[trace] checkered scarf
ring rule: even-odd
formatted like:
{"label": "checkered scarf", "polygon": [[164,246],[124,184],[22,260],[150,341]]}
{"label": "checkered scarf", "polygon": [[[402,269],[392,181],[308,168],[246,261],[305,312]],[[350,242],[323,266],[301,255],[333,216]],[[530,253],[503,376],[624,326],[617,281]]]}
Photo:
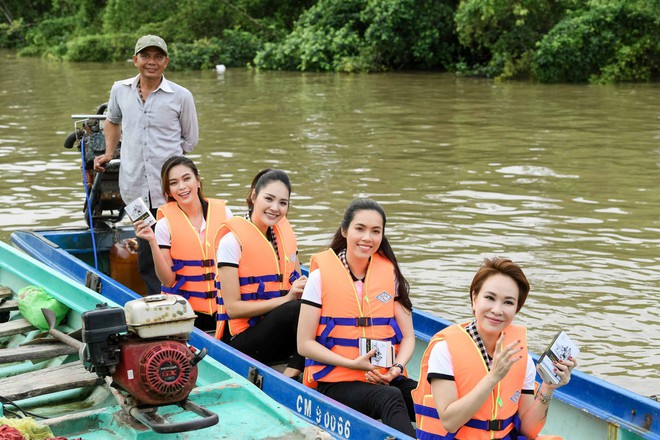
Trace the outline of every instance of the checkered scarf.
{"label": "checkered scarf", "polygon": [[[271,244],[275,252],[279,259],[277,242],[277,238],[273,228],[272,227],[268,227],[266,233],[266,237],[267,239]],[[252,210],[247,210],[249,211],[245,213],[244,218],[249,221],[252,222],[251,218]]]}
{"label": "checkered scarf", "polygon": [[350,269],[346,259],[346,249],[341,250],[338,255],[339,258],[342,262],[346,269],[349,273],[354,281],[359,281],[364,282],[363,278],[362,280],[361,280],[356,277],[355,276]]}
{"label": "checkered scarf", "polygon": [[491,364],[491,357],[487,353],[484,342],[480,336],[477,331],[476,324],[476,320],[473,320],[466,328],[466,330],[471,337],[479,348],[484,361],[487,366],[488,370],[490,370]]}

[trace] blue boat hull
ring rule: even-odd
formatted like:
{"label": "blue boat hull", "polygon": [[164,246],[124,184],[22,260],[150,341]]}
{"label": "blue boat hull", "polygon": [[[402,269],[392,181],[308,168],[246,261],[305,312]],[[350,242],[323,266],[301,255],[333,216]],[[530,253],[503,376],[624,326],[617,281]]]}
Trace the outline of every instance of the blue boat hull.
{"label": "blue boat hull", "polygon": [[[660,440],[660,402],[641,396],[576,370],[570,383],[555,393],[558,403],[553,405],[544,432],[562,435],[567,439],[579,438],[628,439],[649,439]],[[199,331],[195,331],[191,340],[191,345],[207,348],[211,356],[245,377],[262,376],[262,389],[271,397],[339,438],[381,439],[386,438],[409,438],[402,434],[293,381],[285,379],[279,373]],[[95,270],[90,231],[80,230],[21,231],[13,233],[11,238],[14,245],[36,258],[81,283],[88,283],[96,276],[100,281],[100,293],[120,304],[137,297],[137,294],[104,274],[109,269],[102,267]],[[419,359],[426,344],[435,333],[452,323],[425,312],[414,311],[413,318],[417,341],[416,357],[407,364],[412,377],[418,377]],[[113,240],[112,233],[96,231],[95,243],[101,267]],[[132,228],[120,230],[122,236],[133,236]]]}

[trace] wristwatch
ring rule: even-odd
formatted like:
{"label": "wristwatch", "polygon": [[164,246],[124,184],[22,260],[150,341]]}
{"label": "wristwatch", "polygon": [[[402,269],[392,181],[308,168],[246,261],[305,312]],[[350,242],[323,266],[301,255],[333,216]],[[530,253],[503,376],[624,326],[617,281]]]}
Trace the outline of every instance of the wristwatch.
{"label": "wristwatch", "polygon": [[395,363],[389,368],[394,367],[398,367],[400,370],[400,375],[402,375],[404,371],[404,369],[403,365],[399,363]]}

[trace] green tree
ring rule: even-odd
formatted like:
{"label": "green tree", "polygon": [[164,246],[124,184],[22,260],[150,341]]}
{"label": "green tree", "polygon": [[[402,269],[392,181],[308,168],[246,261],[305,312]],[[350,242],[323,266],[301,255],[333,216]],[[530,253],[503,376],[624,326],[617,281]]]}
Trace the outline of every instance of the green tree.
{"label": "green tree", "polygon": [[656,2],[619,0],[620,1],[594,2],[586,9],[567,17],[548,33],[539,44],[534,56],[534,73],[541,82],[583,82],[587,81],[606,83],[626,81],[647,81],[659,76],[660,70],[660,3]]}
{"label": "green tree", "polygon": [[26,25],[34,25],[45,15],[50,13],[53,8],[52,0],[0,0],[0,11],[5,23],[10,25],[16,20],[21,20]]}
{"label": "green tree", "polygon": [[37,55],[72,61],[108,61],[124,59],[132,52],[135,40],[145,34],[158,34],[167,40],[172,56],[171,69],[205,69],[220,63],[230,66],[241,66],[251,63],[264,69],[329,71],[378,71],[404,69],[447,69],[461,74],[482,75],[501,79],[518,78],[536,78],[544,82],[605,82],[654,80],[659,77],[660,0],[253,0],[0,0],[0,47],[19,48],[19,55]]}
{"label": "green tree", "polygon": [[503,78],[527,76],[531,73],[531,60],[536,43],[573,8],[577,6],[581,0],[462,0],[455,15],[456,28],[460,41],[464,49],[464,71],[468,73]]}
{"label": "green tree", "polygon": [[293,31],[282,40],[267,44],[254,60],[259,68],[290,70],[335,71],[374,71],[405,68],[423,68],[446,67],[450,64],[456,45],[452,22],[452,3],[429,0],[320,0],[302,14],[294,26]]}

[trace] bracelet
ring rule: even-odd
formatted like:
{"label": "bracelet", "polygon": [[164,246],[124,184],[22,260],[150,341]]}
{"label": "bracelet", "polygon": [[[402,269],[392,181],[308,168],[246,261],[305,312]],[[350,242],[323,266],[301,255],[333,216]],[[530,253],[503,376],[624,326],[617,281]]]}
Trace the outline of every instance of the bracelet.
{"label": "bracelet", "polygon": [[394,367],[398,367],[400,370],[400,375],[402,375],[404,371],[404,369],[403,365],[399,363],[394,363],[390,368]]}
{"label": "bracelet", "polygon": [[553,398],[552,394],[547,395],[542,393],[539,390],[537,393],[537,396],[542,404],[549,404],[550,402]]}

